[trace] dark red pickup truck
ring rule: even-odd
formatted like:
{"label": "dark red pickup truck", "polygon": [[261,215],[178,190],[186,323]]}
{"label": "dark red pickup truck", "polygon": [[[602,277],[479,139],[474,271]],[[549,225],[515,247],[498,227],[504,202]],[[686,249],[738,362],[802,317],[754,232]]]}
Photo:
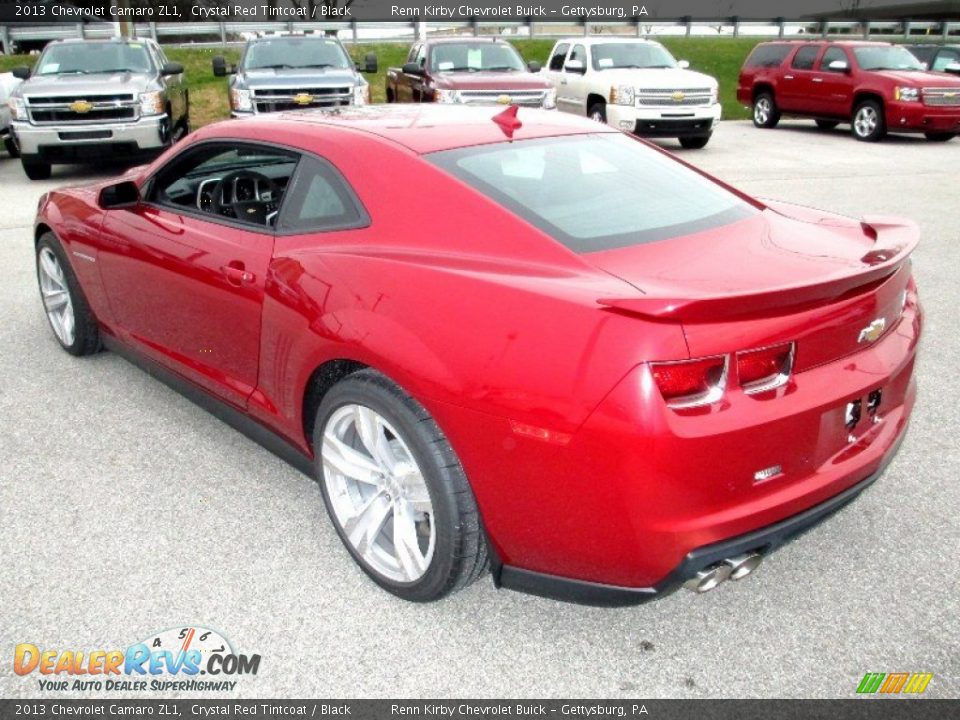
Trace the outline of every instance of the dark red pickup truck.
{"label": "dark red pickup truck", "polygon": [[556,91],[549,81],[539,75],[540,65],[534,62],[526,64],[513,46],[503,40],[471,38],[444,38],[417,42],[411,47],[404,67],[388,69],[386,80],[386,97],[388,102],[429,102],[471,104],[511,104],[552,109],[556,108]]}
{"label": "dark red pickup truck", "polygon": [[960,132],[960,79],[940,73],[927,72],[919,60],[903,47],[886,43],[858,41],[782,42],[761,43],[751,52],[740,72],[737,94],[738,100],[752,109],[754,125],[770,129],[776,126],[782,114],[810,117],[822,128],[831,129],[843,122],[850,123],[854,137],[864,141],[878,141],[888,132],[921,132],[932,141],[947,141]]}

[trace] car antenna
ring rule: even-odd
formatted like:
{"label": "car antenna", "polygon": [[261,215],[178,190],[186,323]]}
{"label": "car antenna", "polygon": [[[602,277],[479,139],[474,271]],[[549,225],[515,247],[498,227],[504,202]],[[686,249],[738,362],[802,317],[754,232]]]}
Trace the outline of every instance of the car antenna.
{"label": "car antenna", "polygon": [[514,131],[521,127],[522,123],[517,117],[519,105],[512,105],[504,111],[493,116],[492,121],[499,125],[501,129],[508,138],[512,139]]}

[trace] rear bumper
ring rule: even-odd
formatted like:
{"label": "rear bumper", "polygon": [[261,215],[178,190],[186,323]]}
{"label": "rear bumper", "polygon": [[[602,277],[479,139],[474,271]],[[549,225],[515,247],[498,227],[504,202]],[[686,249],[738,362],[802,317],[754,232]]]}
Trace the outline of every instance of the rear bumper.
{"label": "rear bumper", "polygon": [[495,575],[496,586],[559,600],[597,606],[623,606],[639,604],[668,595],[681,587],[685,581],[693,577],[700,571],[726,559],[750,552],[758,552],[766,556],[827,519],[834,513],[855,499],[868,487],[880,477],[899,449],[906,433],[902,433],[879,469],[848,489],[805,511],[757,530],[692,550],[670,574],[655,585],[644,587],[630,587],[611,585],[555,576],[503,565]]}
{"label": "rear bumper", "polygon": [[143,117],[135,122],[43,126],[17,121],[13,123],[12,128],[23,155],[52,163],[62,162],[110,160],[119,157],[137,157],[159,153],[168,145],[170,136],[170,121],[166,115]]}
{"label": "rear bumper", "polygon": [[639,107],[608,104],[606,109],[608,124],[618,129],[647,137],[678,137],[701,136],[709,134],[721,118],[721,107],[719,102],[709,106],[689,107]]}
{"label": "rear bumper", "polygon": [[960,133],[960,106],[930,106],[919,103],[890,102],[886,107],[886,122],[888,130],[894,132],[947,132]]}

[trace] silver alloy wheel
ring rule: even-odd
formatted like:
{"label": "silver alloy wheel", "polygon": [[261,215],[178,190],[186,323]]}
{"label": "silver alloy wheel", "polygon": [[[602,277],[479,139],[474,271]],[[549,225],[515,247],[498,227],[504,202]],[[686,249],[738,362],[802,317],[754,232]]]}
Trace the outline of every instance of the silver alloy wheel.
{"label": "silver alloy wheel", "polygon": [[351,404],[339,408],[330,416],[323,430],[321,455],[325,488],[336,519],[353,549],[371,569],[390,580],[407,583],[419,580],[426,572],[432,560],[436,541],[434,511],[427,486],[416,460],[399,433],[377,412],[363,405]]}
{"label": "silver alloy wheel", "polygon": [[65,277],[63,269],[55,253],[48,247],[42,247],[38,255],[39,282],[44,306],[53,331],[61,342],[66,346],[72,346],[75,339],[75,317],[72,301]]}
{"label": "silver alloy wheel", "polygon": [[603,123],[607,123],[602,113],[598,110],[590,114],[590,118],[596,122]]}
{"label": "silver alloy wheel", "polygon": [[875,109],[869,105],[865,105],[858,109],[854,122],[854,127],[858,136],[863,137],[867,137],[873,133],[877,126],[879,120],[878,115]]}
{"label": "silver alloy wheel", "polygon": [[766,97],[762,97],[755,103],[754,112],[754,119],[757,124],[764,125],[769,121],[772,111],[770,100]]}

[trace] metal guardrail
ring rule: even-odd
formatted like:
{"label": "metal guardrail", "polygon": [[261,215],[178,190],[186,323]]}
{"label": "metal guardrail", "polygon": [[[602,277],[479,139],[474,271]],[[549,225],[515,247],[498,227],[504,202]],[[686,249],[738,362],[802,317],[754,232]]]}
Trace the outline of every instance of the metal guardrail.
{"label": "metal guardrail", "polygon": [[[796,36],[801,27],[807,36],[892,37],[922,37],[947,39],[960,34],[960,20],[922,21],[903,20],[899,21],[787,21],[782,18],[749,22],[731,18],[723,23],[699,21],[661,22],[548,23],[530,22],[453,22],[431,23],[403,22],[298,22],[250,23],[245,22],[137,23],[133,26],[138,37],[150,37],[162,42],[167,38],[198,38],[182,44],[223,45],[242,41],[242,33],[299,31],[308,32],[336,32],[345,42],[366,43],[413,40],[432,34],[448,34],[466,29],[476,35],[493,35],[506,37],[551,38],[565,35],[604,32],[642,36],[658,34],[658,30],[669,28],[687,36],[704,35],[705,31],[727,36]],[[113,23],[89,23],[0,26],[0,47],[5,54],[17,43],[73,38],[109,38],[115,31]]]}

